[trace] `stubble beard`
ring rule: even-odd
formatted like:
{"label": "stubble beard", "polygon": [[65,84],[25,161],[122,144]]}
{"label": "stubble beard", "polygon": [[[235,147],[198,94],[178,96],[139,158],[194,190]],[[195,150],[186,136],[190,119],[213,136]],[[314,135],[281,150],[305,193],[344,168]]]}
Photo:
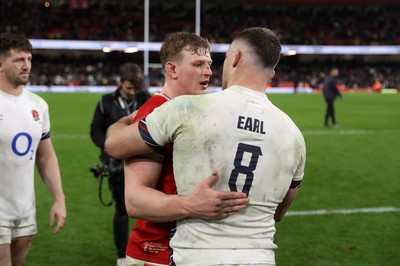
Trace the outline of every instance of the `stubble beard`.
{"label": "stubble beard", "polygon": [[29,79],[29,74],[28,72],[28,77],[26,79],[19,76],[13,77],[15,78],[10,77],[9,79],[15,88],[18,88],[20,86],[24,86],[28,83]]}

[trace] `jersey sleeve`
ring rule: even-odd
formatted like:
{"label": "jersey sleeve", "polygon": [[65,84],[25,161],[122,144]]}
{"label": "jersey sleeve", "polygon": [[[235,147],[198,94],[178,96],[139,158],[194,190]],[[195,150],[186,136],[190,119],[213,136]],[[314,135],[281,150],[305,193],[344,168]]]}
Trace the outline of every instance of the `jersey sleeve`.
{"label": "jersey sleeve", "polygon": [[[155,95],[149,99],[144,105],[139,108],[137,113],[135,117],[132,119],[131,124],[132,124],[139,121],[139,131],[141,128],[141,120],[142,120],[156,108],[164,104],[167,100],[166,98],[158,95]],[[145,158],[149,158],[162,162],[164,159],[163,150],[160,149],[156,151],[156,152],[144,155],[139,156]]]}
{"label": "jersey sleeve", "polygon": [[[145,141],[152,149],[157,150],[161,147],[173,142],[174,139],[179,133],[183,126],[185,120],[187,116],[187,109],[184,101],[176,99],[168,102],[156,109],[144,119],[142,120],[141,125],[145,127],[144,131],[141,132],[142,136]],[[146,132],[143,135],[142,132]],[[182,96],[179,98],[183,98]]]}
{"label": "jersey sleeve", "polygon": [[298,161],[290,188],[296,188],[300,187],[301,181],[303,180],[305,167],[306,157],[306,149],[305,142],[303,137],[300,132],[299,134],[298,141],[297,153],[298,151]]}
{"label": "jersey sleeve", "polygon": [[38,102],[41,108],[42,116],[42,122],[43,120],[42,127],[42,131],[41,140],[43,140],[49,138],[50,138],[50,120],[49,109],[48,105],[45,101],[45,100],[39,97],[38,98]]}

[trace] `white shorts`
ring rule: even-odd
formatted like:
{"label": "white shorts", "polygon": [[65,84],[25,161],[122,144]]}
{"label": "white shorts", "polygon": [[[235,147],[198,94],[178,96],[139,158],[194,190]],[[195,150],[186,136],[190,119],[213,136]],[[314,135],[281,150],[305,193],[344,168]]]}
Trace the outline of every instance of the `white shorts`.
{"label": "white shorts", "polygon": [[36,214],[32,214],[30,217],[12,221],[8,221],[0,220],[0,244],[11,244],[11,241],[16,238],[21,237],[35,235],[37,232]]}
{"label": "white shorts", "polygon": [[127,256],[126,257],[126,265],[129,266],[170,266],[167,264],[160,264],[144,261],[135,259],[131,257]]}

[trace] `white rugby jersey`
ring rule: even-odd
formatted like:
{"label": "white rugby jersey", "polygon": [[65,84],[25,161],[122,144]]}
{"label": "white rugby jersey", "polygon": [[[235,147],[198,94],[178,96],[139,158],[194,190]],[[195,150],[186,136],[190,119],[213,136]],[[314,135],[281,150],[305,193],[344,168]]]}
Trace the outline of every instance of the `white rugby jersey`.
{"label": "white rugby jersey", "polygon": [[50,129],[48,106],[44,100],[35,94],[25,90],[18,96],[14,96],[6,93],[0,90],[0,220],[10,220],[10,221],[27,217],[35,213],[34,175],[36,152],[39,143],[43,135],[48,133]]}
{"label": "white rugby jersey", "polygon": [[284,198],[292,182],[302,181],[304,173],[306,152],[304,139],[300,131],[288,116],[270,102],[265,94],[237,86],[232,86],[224,91],[200,96],[180,96],[158,108],[146,118],[146,127],[155,143],[161,146],[174,141],[173,164],[178,195],[190,195],[198,184],[216,170],[220,177],[214,188],[221,191],[241,191],[248,194],[250,201],[245,210],[225,219],[207,221],[200,219],[188,218],[178,221],[176,233],[170,243],[174,251],[174,260],[177,265],[207,265],[228,264],[275,263],[274,250],[276,246],[273,242],[275,230],[274,214],[277,206]]}

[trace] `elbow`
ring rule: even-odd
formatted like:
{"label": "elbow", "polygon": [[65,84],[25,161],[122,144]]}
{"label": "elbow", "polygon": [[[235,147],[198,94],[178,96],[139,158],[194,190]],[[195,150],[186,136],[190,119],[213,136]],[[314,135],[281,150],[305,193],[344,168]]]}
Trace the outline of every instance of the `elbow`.
{"label": "elbow", "polygon": [[145,214],[143,211],[144,210],[140,208],[140,204],[138,204],[137,199],[130,197],[125,197],[125,206],[127,213],[127,214],[130,218],[143,219],[143,220],[146,219]]}
{"label": "elbow", "polygon": [[128,217],[132,218],[137,219],[145,220],[153,222],[160,222],[152,216],[147,215],[143,210],[140,210],[140,208],[133,206],[126,206],[126,209]]}
{"label": "elbow", "polygon": [[140,208],[134,203],[132,203],[132,199],[125,197],[125,206],[127,213],[128,216],[132,218],[136,218],[143,219],[142,214],[141,216]]}
{"label": "elbow", "polygon": [[275,214],[274,217],[275,222],[279,222],[284,218],[282,217],[284,216]]}
{"label": "elbow", "polygon": [[282,206],[278,206],[278,207],[275,212],[274,217],[275,222],[280,222],[284,217],[287,211],[287,209],[286,208],[282,208]]}
{"label": "elbow", "polygon": [[126,210],[129,217],[132,218],[140,218],[138,219],[142,218],[138,216],[140,216],[138,211],[137,208],[136,208],[133,206],[126,206]]}
{"label": "elbow", "polygon": [[112,140],[112,139],[107,138],[104,144],[104,150],[106,154],[113,158],[118,159],[123,159],[125,158],[121,158],[120,154],[118,153],[118,149],[117,149],[115,144]]}
{"label": "elbow", "polygon": [[152,213],[142,207],[142,208],[137,205],[133,204],[128,204],[130,203],[126,202],[126,209],[128,217],[138,219],[144,220],[152,222],[162,222],[169,221],[171,220],[161,219],[159,217],[152,215]]}
{"label": "elbow", "polygon": [[109,139],[106,139],[105,143],[104,141],[104,152],[108,155],[112,157],[113,157],[114,152],[112,144],[110,140]]}

